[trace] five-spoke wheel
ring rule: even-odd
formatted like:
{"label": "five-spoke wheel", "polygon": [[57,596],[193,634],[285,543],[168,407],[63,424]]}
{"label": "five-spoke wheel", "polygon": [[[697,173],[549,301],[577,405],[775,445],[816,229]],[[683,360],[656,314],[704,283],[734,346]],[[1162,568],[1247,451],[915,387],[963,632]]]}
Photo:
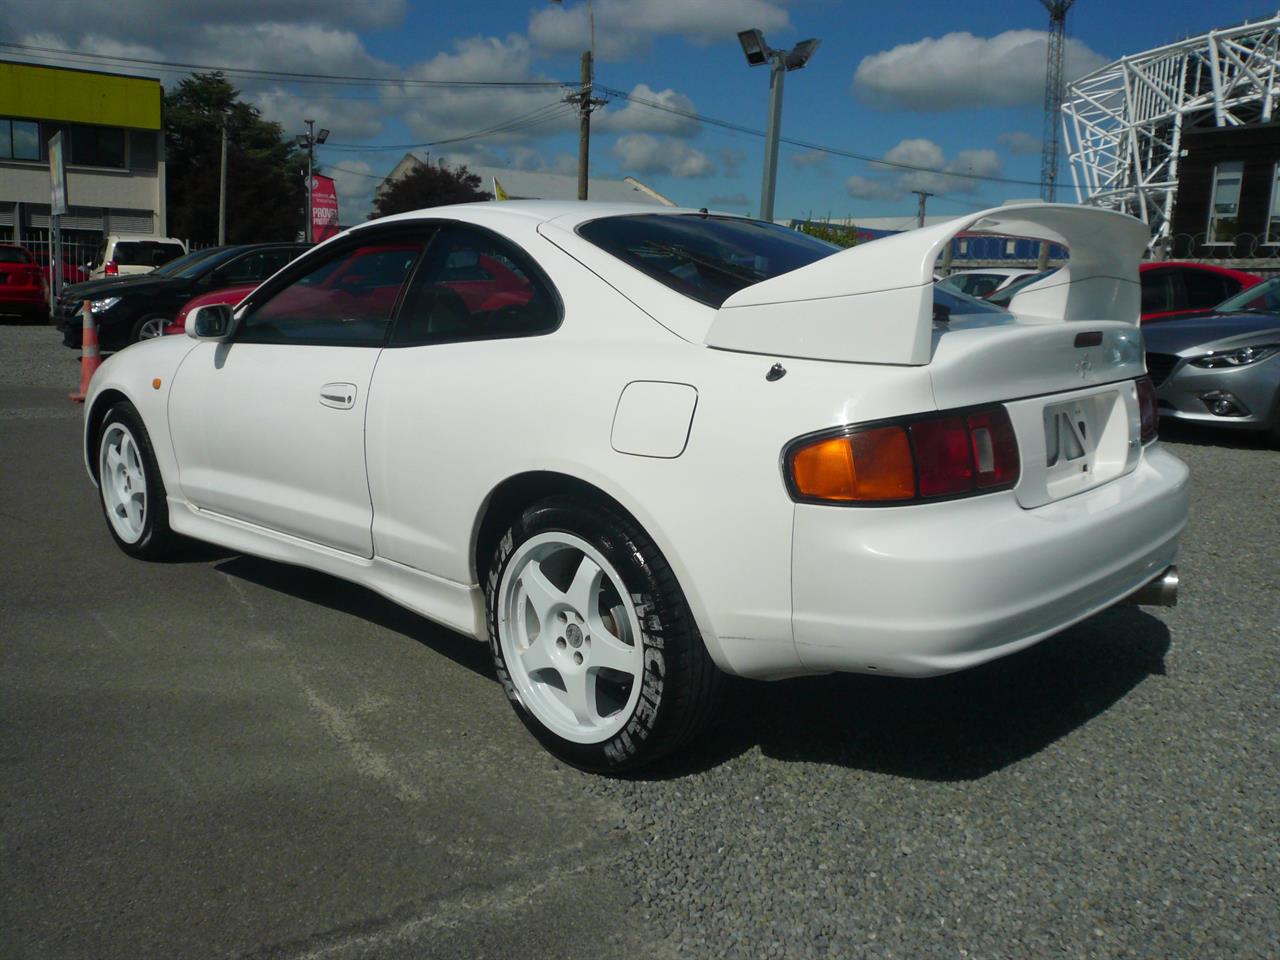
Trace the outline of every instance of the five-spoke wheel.
{"label": "five-spoke wheel", "polygon": [[160,559],[174,547],[175,537],[168,526],[168,511],[165,489],[146,429],[135,407],[127,402],[119,402],[107,411],[98,428],[96,465],[100,497],[109,530],[119,546],[132,556],[148,559]]}

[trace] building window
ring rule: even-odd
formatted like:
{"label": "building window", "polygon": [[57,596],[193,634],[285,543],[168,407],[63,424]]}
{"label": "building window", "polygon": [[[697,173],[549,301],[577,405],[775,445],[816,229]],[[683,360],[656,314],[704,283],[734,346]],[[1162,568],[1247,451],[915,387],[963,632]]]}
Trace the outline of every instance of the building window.
{"label": "building window", "polygon": [[1219,163],[1215,168],[1210,203],[1207,244],[1232,244],[1239,230],[1239,203],[1244,162]]}
{"label": "building window", "polygon": [[1266,244],[1280,244],[1280,164],[1277,164],[1273,169],[1271,194],[1266,239]]}
{"label": "building window", "polygon": [[123,168],[125,164],[125,131],[119,128],[76,125],[71,127],[71,146],[68,159],[71,164],[89,166]]}
{"label": "building window", "polygon": [[41,148],[38,123],[31,121],[0,119],[0,159],[8,159],[38,161],[41,159]]}
{"label": "building window", "polygon": [[158,153],[157,149],[158,137],[156,133],[148,131],[129,131],[129,167],[136,171],[155,171],[157,167]]}

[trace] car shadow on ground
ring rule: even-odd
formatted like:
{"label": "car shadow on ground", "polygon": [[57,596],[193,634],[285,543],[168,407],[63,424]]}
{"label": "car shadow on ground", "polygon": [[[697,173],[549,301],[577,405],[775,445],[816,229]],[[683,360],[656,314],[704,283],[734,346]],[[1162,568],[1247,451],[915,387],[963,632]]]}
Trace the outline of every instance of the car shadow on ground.
{"label": "car shadow on ground", "polygon": [[979,779],[1040,751],[1108,709],[1151,675],[1163,675],[1170,637],[1164,622],[1133,607],[1119,607],[1102,613],[1023,652],[968,671],[932,679],[905,679],[857,675],[834,675],[769,683],[737,683],[728,697],[720,726],[692,750],[644,776],[664,778],[700,772],[756,747],[773,759],[829,764],[911,778],[945,782]]}
{"label": "car shadow on ground", "polygon": [[1195,423],[1162,419],[1159,425],[1159,435],[1161,440],[1198,446],[1211,446],[1238,449],[1269,449],[1271,443],[1267,433],[1259,431],[1248,431],[1226,428],[1216,428],[1212,426]]}
{"label": "car shadow on ground", "polygon": [[[633,779],[663,780],[706,772],[756,748],[776,760],[839,765],[878,773],[944,782],[978,779],[1033,755],[1104,712],[1150,676],[1162,674],[1171,636],[1163,622],[1135,607],[1115,607],[1023,652],[968,671],[932,679],[907,679],[854,675],[836,675],[771,682],[730,681],[713,729],[676,756],[633,774]],[[487,646],[419,616],[364,587],[319,572],[247,556],[233,556],[215,564],[217,571],[284,594],[367,620],[410,639],[483,677],[496,680]]]}
{"label": "car shadow on ground", "polygon": [[[317,571],[249,556],[234,555],[214,566],[220,572],[296,598],[363,619],[415,641],[458,664],[497,683],[487,646],[422,617],[365,587]],[[502,695],[495,685],[495,695]]]}

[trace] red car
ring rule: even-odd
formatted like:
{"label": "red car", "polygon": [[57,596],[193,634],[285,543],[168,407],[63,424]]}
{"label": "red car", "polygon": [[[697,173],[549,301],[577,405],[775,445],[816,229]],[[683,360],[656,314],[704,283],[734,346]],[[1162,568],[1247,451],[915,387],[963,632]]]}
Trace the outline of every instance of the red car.
{"label": "red car", "polygon": [[30,253],[23,247],[11,244],[0,244],[0,317],[16,316],[22,319],[39,321],[48,319],[49,311],[45,280],[40,268]]}
{"label": "red car", "polygon": [[1211,310],[1216,305],[1244,289],[1260,283],[1262,278],[1254,274],[1201,263],[1170,261],[1151,261],[1140,264],[1141,294],[1141,321],[1145,323]]}

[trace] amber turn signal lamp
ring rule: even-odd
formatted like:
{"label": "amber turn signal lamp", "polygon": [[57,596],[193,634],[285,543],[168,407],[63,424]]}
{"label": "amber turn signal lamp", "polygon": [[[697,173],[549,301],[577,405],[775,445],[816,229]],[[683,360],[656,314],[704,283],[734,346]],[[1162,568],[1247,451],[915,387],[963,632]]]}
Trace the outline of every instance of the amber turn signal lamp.
{"label": "amber turn signal lamp", "polygon": [[878,502],[912,499],[915,495],[915,476],[910,445],[906,431],[900,425],[860,431],[850,435],[818,440],[793,450],[790,457],[791,476],[796,493],[807,499],[846,502]]}

